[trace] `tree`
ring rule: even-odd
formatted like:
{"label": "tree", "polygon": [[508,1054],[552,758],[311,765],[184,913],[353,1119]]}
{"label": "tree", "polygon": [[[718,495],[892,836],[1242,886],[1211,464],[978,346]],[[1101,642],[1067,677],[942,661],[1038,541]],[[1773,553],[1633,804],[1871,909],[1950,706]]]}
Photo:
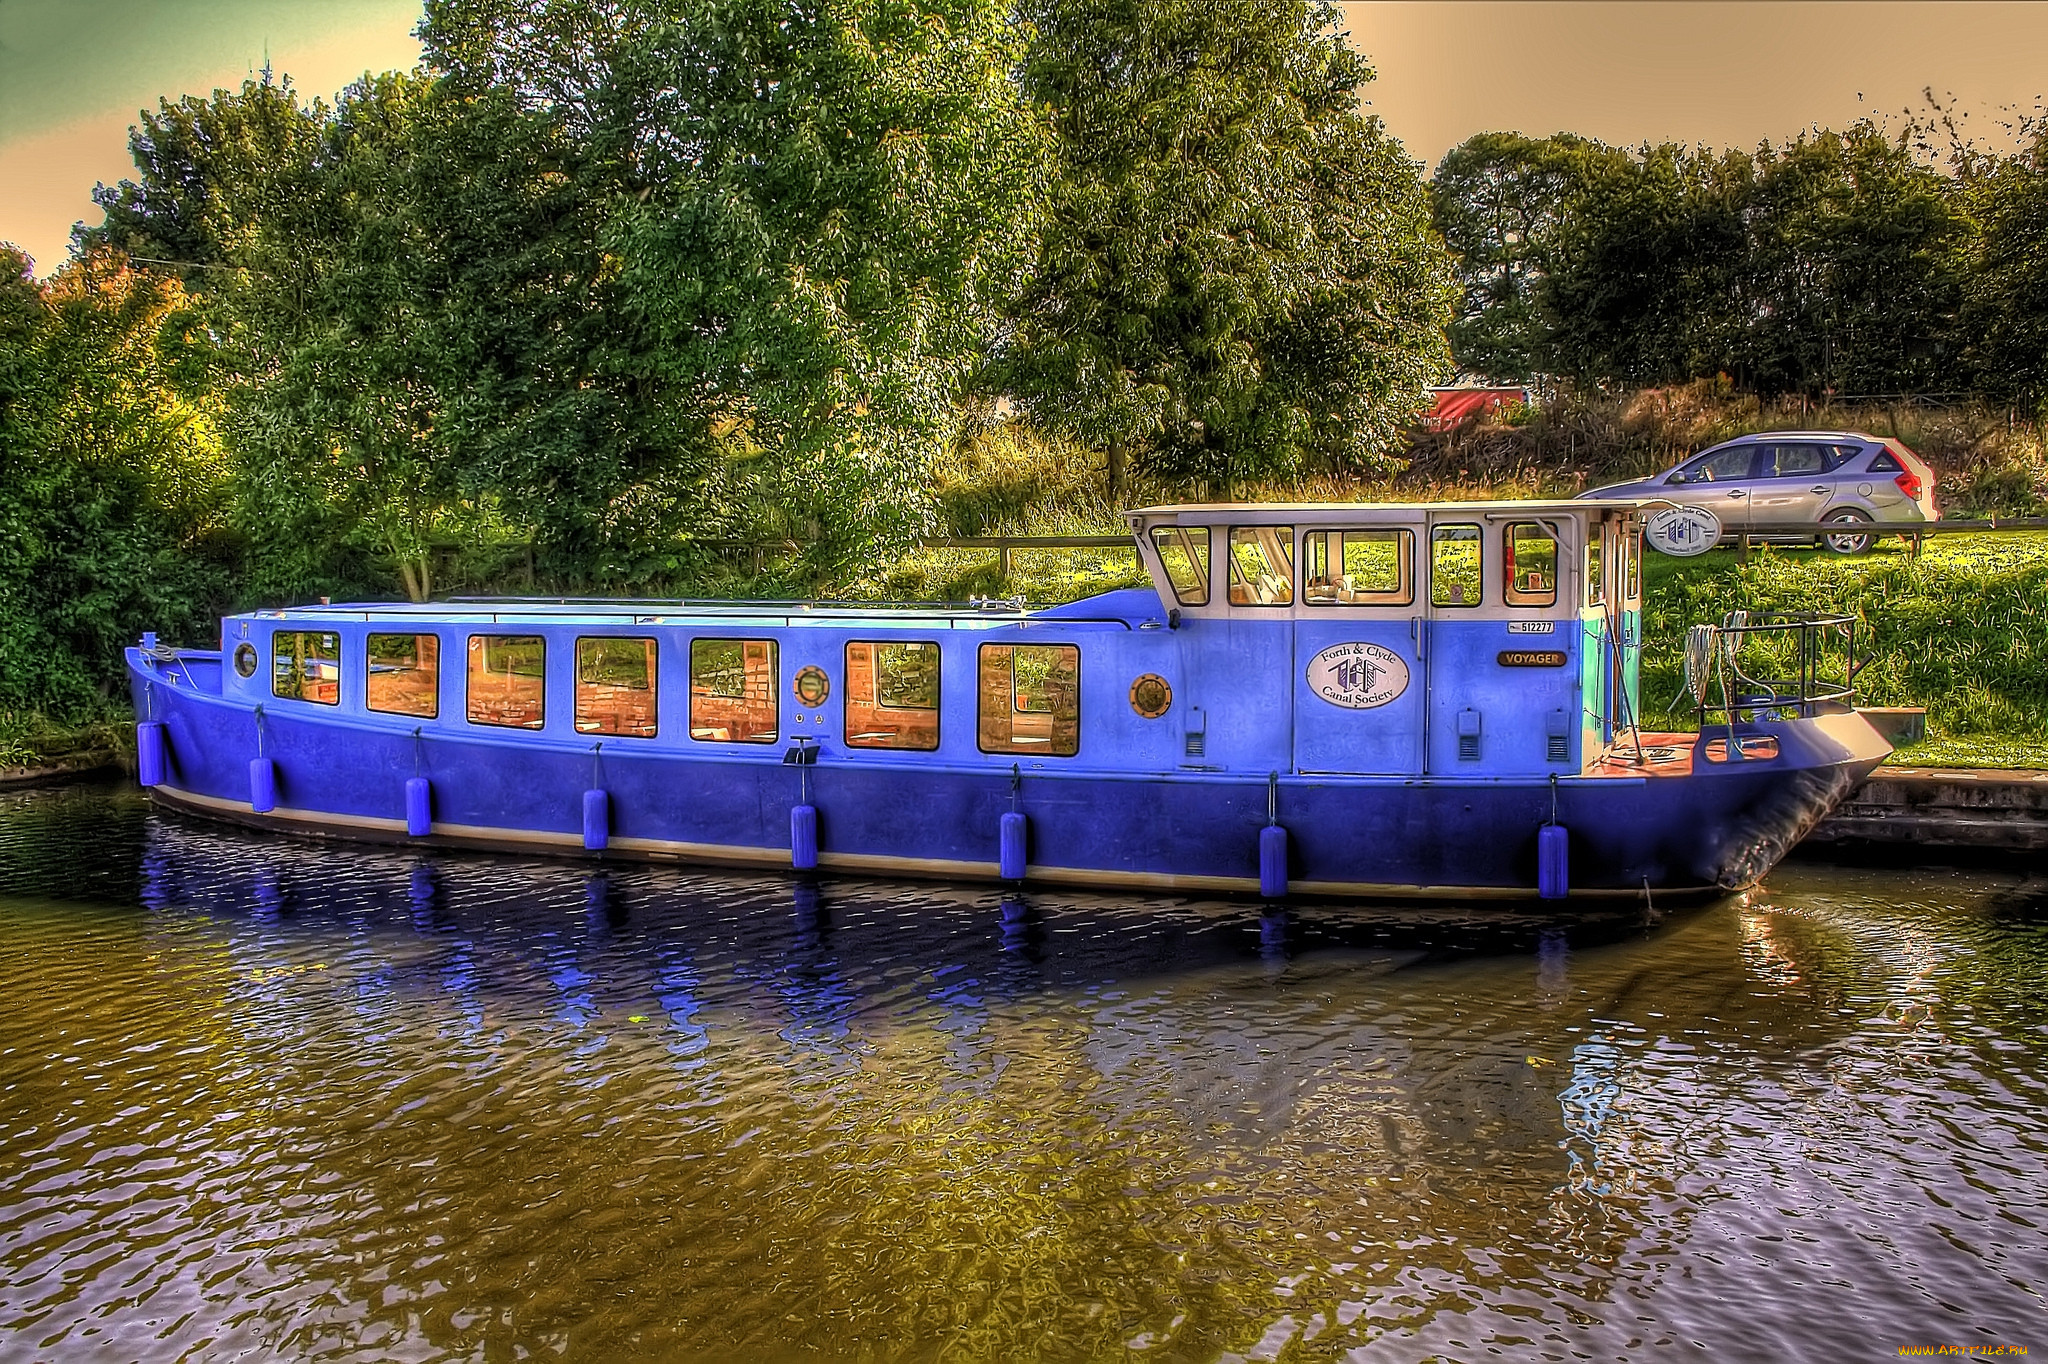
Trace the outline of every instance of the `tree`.
{"label": "tree", "polygon": [[1609,166],[1583,184],[1551,238],[1541,296],[1556,371],[1584,382],[1614,381],[1634,385],[1676,382],[1734,366],[1743,319],[1737,294],[1745,248],[1742,208],[1749,162],[1742,155],[1718,156],[1666,144]]}
{"label": "tree", "polygon": [[1747,335],[1738,366],[1759,392],[1880,393],[1952,389],[1963,248],[1970,230],[1938,173],[1916,161],[1903,136],[1893,141],[1865,121],[1840,134],[1822,131],[1776,148],[1760,147],[1745,206]]}
{"label": "tree", "polygon": [[674,396],[671,429],[696,452],[700,479],[681,503],[700,534],[805,541],[808,570],[824,578],[902,542],[926,522],[926,469],[954,424],[962,382],[984,347],[996,301],[1012,286],[1031,236],[1033,176],[1043,134],[1011,79],[1022,37],[1006,6],[987,0],[827,0],[794,6],[765,0],[638,0],[532,6],[448,0],[429,10],[429,49],[463,81],[515,90],[524,107],[553,118],[617,189],[601,238],[617,278],[613,323],[633,336],[627,363],[636,386]]}
{"label": "tree", "polygon": [[1628,153],[1564,133],[1538,140],[1515,133],[1479,133],[1446,154],[1430,182],[1432,220],[1456,258],[1461,300],[1447,335],[1459,369],[1497,380],[1525,382],[1551,369],[1553,341],[1539,297],[1557,230],[1580,201],[1629,165]]}
{"label": "tree", "polygon": [[2048,426],[2048,255],[2041,244],[2048,239],[2048,123],[2036,122],[2027,127],[2031,142],[2024,152],[2001,159],[1965,181],[1962,194],[1980,229],[1970,257],[1962,319],[1974,381],[1987,394],[2025,408],[2039,425]]}
{"label": "tree", "polygon": [[1452,294],[1448,259],[1431,232],[1415,166],[1357,100],[1372,71],[1334,29],[1329,9],[1300,0],[1044,0],[1029,8],[1038,33],[1024,74],[1027,92],[1054,112],[1057,154],[1035,271],[1012,310],[1012,330],[989,377],[1042,425],[1107,449],[1110,491],[1119,492],[1127,459],[1168,478],[1230,483],[1259,474],[1368,466],[1389,446],[1449,357],[1441,338]]}
{"label": "tree", "polygon": [[129,269],[120,254],[99,248],[74,257],[44,286],[29,279],[27,259],[11,247],[0,247],[0,604],[0,706],[39,710],[60,721],[86,717],[104,703],[119,672],[119,650],[146,628],[201,641],[212,636],[212,612],[225,590],[227,474],[218,433],[219,403],[202,382],[207,368],[192,355],[209,344],[186,295],[174,281]]}

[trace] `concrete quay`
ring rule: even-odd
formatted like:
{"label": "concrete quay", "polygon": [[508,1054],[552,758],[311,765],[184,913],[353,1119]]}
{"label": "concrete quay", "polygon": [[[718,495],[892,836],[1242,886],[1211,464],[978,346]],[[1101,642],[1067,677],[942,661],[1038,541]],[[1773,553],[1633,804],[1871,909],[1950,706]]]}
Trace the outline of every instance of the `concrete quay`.
{"label": "concrete quay", "polygon": [[1802,846],[1821,852],[1879,846],[2012,854],[2048,851],[2048,772],[1882,766],[1807,837]]}

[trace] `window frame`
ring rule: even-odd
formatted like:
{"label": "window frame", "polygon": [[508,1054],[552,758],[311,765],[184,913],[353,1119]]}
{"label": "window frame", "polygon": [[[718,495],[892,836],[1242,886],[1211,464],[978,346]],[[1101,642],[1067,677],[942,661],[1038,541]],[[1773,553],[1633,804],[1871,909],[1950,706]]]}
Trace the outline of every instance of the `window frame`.
{"label": "window frame", "polygon": [[[1563,559],[1563,540],[1553,528],[1536,519],[1506,522],[1501,528],[1502,562],[1502,603],[1507,607],[1521,609],[1554,608],[1557,604]],[[1515,577],[1517,562],[1514,546],[1515,531],[1523,528],[1532,528],[1540,532],[1540,538],[1550,544],[1550,584],[1547,594],[1516,586]]]}
{"label": "window frame", "polygon": [[[1772,468],[1768,474],[1754,472],[1757,466],[1753,464],[1752,478],[1767,481],[1782,479],[1825,477],[1840,468],[1843,461],[1838,452],[1841,447],[1817,441],[1794,441],[1758,442],[1759,457],[1765,449],[1769,449]],[[1786,448],[1805,449],[1816,451],[1822,467],[1817,469],[1786,472],[1778,467],[1779,451]]]}
{"label": "window frame", "polygon": [[[976,738],[978,751],[991,755],[1071,758],[1079,755],[1082,745],[1082,651],[1077,643],[1065,641],[1024,642],[1010,643],[991,641],[980,644],[977,650],[975,674]],[[1049,733],[1045,747],[1018,745],[1015,738],[1015,717],[1021,714],[1049,714],[1055,735],[1059,724],[1059,711],[1020,711],[1016,706],[1016,651],[1026,649],[1065,649],[1073,654],[1073,747],[1064,753],[1054,746],[1054,735]],[[983,724],[983,706],[989,695],[985,683],[988,652],[992,649],[1008,650],[1007,721],[1011,738],[1007,747],[989,748]]]}
{"label": "window frame", "polygon": [[[1191,607],[1206,607],[1213,597],[1214,539],[1213,528],[1207,525],[1185,526],[1175,524],[1152,527],[1149,534],[1154,555],[1158,558],[1162,572],[1179,605]],[[1197,537],[1201,539],[1199,597],[1192,597],[1183,592],[1168,568],[1163,537],[1176,537],[1188,542],[1178,547],[1193,559],[1192,541]]]}
{"label": "window frame", "polygon": [[[1254,524],[1228,526],[1226,536],[1226,598],[1229,606],[1253,609],[1286,610],[1293,607],[1298,597],[1296,589],[1295,538],[1296,527],[1292,524]],[[1286,597],[1273,601],[1237,600],[1236,589],[1239,566],[1235,552],[1241,533],[1253,537],[1245,542],[1255,547],[1268,568],[1272,566],[1265,553],[1265,541],[1260,538],[1263,532],[1275,545],[1284,546],[1286,557],[1281,573],[1263,574],[1285,587]],[[1251,584],[1247,581],[1247,596]]]}
{"label": "window frame", "polygon": [[[1662,480],[1666,486],[1688,486],[1704,482],[1710,485],[1741,483],[1754,479],[1762,442],[1751,439],[1738,445],[1704,452],[1684,462]],[[1694,469],[1716,460],[1739,452],[1747,454],[1747,461],[1742,472],[1729,477],[1706,480],[1691,476]]]}
{"label": "window frame", "polygon": [[[1429,602],[1431,610],[1454,610],[1479,609],[1486,604],[1485,539],[1483,527],[1478,522],[1446,522],[1430,525],[1430,567],[1431,589]],[[1477,547],[1478,559],[1474,576],[1477,587],[1477,600],[1464,602],[1452,602],[1439,599],[1436,546],[1440,543],[1455,543],[1468,539]],[[1471,536],[1440,536],[1440,532],[1469,529]]]}
{"label": "window frame", "polygon": [[[366,711],[377,714],[399,715],[419,719],[438,719],[440,690],[442,679],[440,637],[436,632],[413,630],[376,630],[365,632],[363,643],[365,688],[364,703]],[[434,640],[433,686],[431,692],[431,709],[424,712],[377,705],[372,698],[372,683],[377,673],[371,655],[374,640],[383,639],[399,639],[410,638],[415,641],[415,659],[418,657],[418,640]],[[410,671],[423,671],[415,665]]]}
{"label": "window frame", "polygon": [[[685,728],[693,742],[765,745],[781,741],[780,709],[781,701],[780,640],[774,637],[707,636],[692,637],[689,642],[686,669],[686,705]],[[700,644],[733,644],[741,647],[742,692],[737,699],[745,701],[746,645],[763,643],[769,648],[768,668],[770,679],[767,695],[772,717],[766,732],[758,737],[729,737],[721,739],[698,734],[696,721],[697,685],[696,650]]]}
{"label": "window frame", "polygon": [[[1414,605],[1416,594],[1415,549],[1415,526],[1313,526],[1303,529],[1301,547],[1302,605],[1324,610],[1333,607],[1349,609],[1408,608]],[[1339,595],[1319,601],[1309,593],[1310,571],[1315,556],[1308,545],[1311,539],[1322,536],[1321,545],[1326,561],[1328,557],[1328,536],[1341,537],[1355,536],[1391,536],[1398,547],[1397,591],[1368,593],[1372,600],[1343,601]],[[1323,574],[1334,583],[1343,573]]]}
{"label": "window frame", "polygon": [[[511,634],[492,632],[471,632],[465,639],[465,684],[464,713],[466,723],[487,727],[508,729],[525,732],[537,732],[545,729],[547,721],[548,637],[544,634],[527,633]],[[539,642],[541,669],[539,675],[540,714],[533,723],[478,718],[474,688],[477,672],[470,661],[475,655],[477,642],[485,640],[530,640]],[[490,675],[487,667],[484,675]]]}
{"label": "window frame", "polygon": [[[345,680],[342,637],[340,631],[297,628],[280,628],[271,632],[271,694],[274,699],[299,701],[310,704],[339,706]],[[278,641],[285,636],[294,636],[303,641],[308,635],[333,640],[331,658],[318,661],[331,661],[334,669],[334,695],[331,700],[305,694],[303,644],[299,661],[302,671],[302,680],[298,694],[277,691],[280,680]]]}
{"label": "window frame", "polygon": [[[626,634],[575,635],[573,652],[571,721],[574,732],[580,735],[596,735],[607,738],[655,739],[660,731],[660,646],[658,637]],[[586,684],[584,677],[584,645],[610,642],[631,642],[646,645],[650,726],[645,733],[623,730],[584,729],[584,688],[603,684]]]}
{"label": "window frame", "polygon": [[[879,752],[931,752],[940,749],[944,735],[944,652],[937,640],[897,640],[847,639],[842,650],[842,682],[841,735],[846,747]],[[851,651],[857,647],[870,649],[869,671],[871,696],[867,704],[870,710],[914,710],[931,716],[932,742],[928,745],[863,741],[856,738],[850,712],[853,704]],[[881,699],[880,674],[880,652],[884,647],[918,645],[935,651],[935,703],[929,708],[888,706]]]}

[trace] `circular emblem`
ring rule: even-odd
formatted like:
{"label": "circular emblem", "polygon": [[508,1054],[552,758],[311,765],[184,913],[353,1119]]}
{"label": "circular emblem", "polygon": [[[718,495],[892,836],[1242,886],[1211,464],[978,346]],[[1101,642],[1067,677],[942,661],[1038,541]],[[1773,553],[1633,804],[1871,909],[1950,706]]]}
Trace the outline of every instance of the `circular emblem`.
{"label": "circular emblem", "polygon": [[1644,537],[1656,549],[1670,556],[1687,557],[1703,553],[1718,544],[1723,529],[1718,518],[1709,508],[1681,505],[1657,510],[1645,522]]}
{"label": "circular emblem", "polygon": [[1159,675],[1148,673],[1137,678],[1131,686],[1129,696],[1131,706],[1138,715],[1146,719],[1158,719],[1170,709],[1172,695],[1169,683]]}
{"label": "circular emblem", "polygon": [[252,644],[243,641],[234,649],[233,660],[234,668],[238,675],[245,679],[253,676],[258,666],[258,655]]}
{"label": "circular emblem", "polygon": [[815,708],[822,705],[830,695],[830,682],[827,674],[818,666],[806,666],[796,673],[793,680],[793,692],[806,706]]}
{"label": "circular emblem", "polygon": [[1348,642],[1324,648],[1310,660],[1306,673],[1307,686],[1314,694],[1330,704],[1347,709],[1361,710],[1382,707],[1404,694],[1410,682],[1410,670],[1403,657],[1379,645],[1366,642]]}

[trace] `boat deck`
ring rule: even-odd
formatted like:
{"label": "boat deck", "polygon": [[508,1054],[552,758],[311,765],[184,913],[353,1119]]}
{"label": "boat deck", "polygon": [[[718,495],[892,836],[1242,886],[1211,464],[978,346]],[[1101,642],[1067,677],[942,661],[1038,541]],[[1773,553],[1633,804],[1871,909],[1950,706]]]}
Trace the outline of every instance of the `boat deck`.
{"label": "boat deck", "polygon": [[[1591,777],[1686,777],[1692,775],[1699,735],[1688,732],[1645,732],[1641,734],[1640,757],[1635,743],[1621,743],[1603,758],[1589,765],[1584,775]],[[1763,761],[1778,756],[1778,743],[1771,735],[1737,735],[1738,761]],[[1710,733],[1704,745],[1707,761],[1716,765],[1728,761],[1728,741],[1726,735]]]}

